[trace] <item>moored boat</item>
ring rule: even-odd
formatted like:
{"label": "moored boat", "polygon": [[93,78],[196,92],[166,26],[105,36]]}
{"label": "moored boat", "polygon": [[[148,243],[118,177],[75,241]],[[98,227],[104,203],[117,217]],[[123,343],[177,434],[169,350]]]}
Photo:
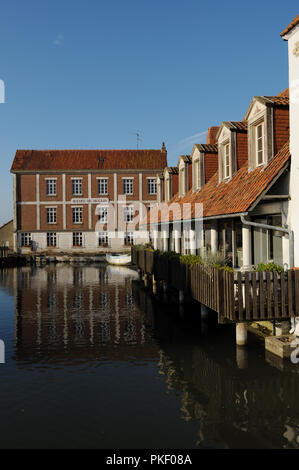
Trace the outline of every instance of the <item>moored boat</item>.
{"label": "moored boat", "polygon": [[131,254],[106,254],[106,260],[109,264],[122,266],[126,265],[131,264]]}

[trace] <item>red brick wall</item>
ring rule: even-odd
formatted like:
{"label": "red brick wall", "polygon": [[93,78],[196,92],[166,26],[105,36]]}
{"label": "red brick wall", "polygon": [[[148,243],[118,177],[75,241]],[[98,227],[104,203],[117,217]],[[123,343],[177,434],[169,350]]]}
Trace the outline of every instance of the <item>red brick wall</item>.
{"label": "red brick wall", "polygon": [[36,176],[34,175],[28,175],[24,174],[26,175],[20,175],[19,179],[18,188],[18,200],[24,202],[32,202],[36,200]]}
{"label": "red brick wall", "polygon": [[[114,199],[114,175],[112,174],[92,174],[91,181],[91,197],[93,198],[106,197],[110,199]],[[98,179],[96,178],[101,178],[99,177],[108,178],[108,194],[107,196],[99,195],[98,192]]]}
{"label": "red brick wall", "polygon": [[274,114],[273,118],[274,122],[274,156],[289,139],[289,110],[287,109],[274,108]]}
{"label": "red brick wall", "polygon": [[177,192],[178,194],[178,183],[179,179],[178,176],[180,175],[176,174],[173,174],[172,177],[172,196],[174,196]]}
{"label": "red brick wall", "polygon": [[206,153],[205,156],[205,182],[206,184],[209,180],[215,173],[218,169],[218,154],[214,153]]}
{"label": "red brick wall", "polygon": [[36,222],[36,206],[34,205],[21,205],[23,206],[18,206],[18,221],[20,229],[24,231],[28,231],[35,230],[37,229]]}
{"label": "red brick wall", "polygon": [[[57,230],[63,230],[63,206],[56,202],[61,202],[63,197],[62,190],[62,172],[51,175],[40,175],[40,200],[46,204],[40,204],[40,230],[44,231]],[[77,198],[88,198],[88,174],[66,174],[66,201],[70,201]],[[36,175],[20,175],[18,178],[18,200],[24,202],[36,201]],[[18,229],[28,231],[37,230],[36,219],[36,205],[18,206],[19,213],[18,220]],[[123,178],[128,177],[133,177],[133,194],[126,197],[127,201],[139,200],[139,172],[128,173],[115,171],[117,172],[117,195],[123,195]],[[88,214],[88,205],[78,202],[78,205],[83,206],[83,224],[72,224],[72,209],[71,205],[77,205],[75,203],[66,205],[66,230],[71,229],[80,231],[89,229]],[[108,177],[108,193],[107,197],[112,201],[114,198],[114,173],[108,174],[99,174],[91,174],[91,197],[96,198],[101,197],[98,193],[98,186],[97,177]],[[142,200],[156,201],[158,195],[149,195],[147,179],[149,177],[156,178],[156,172],[151,171],[147,173],[142,173]],[[57,224],[47,224],[46,215],[46,206],[57,206]],[[46,178],[57,178],[56,190],[57,196],[46,196]],[[72,178],[82,178],[82,195],[78,196],[73,196],[72,191]],[[92,205],[92,227],[95,227],[98,218],[95,212],[96,205]]]}
{"label": "red brick wall", "polygon": [[[57,223],[55,224],[48,224],[47,221],[47,206],[49,205],[40,205],[40,229],[43,230],[48,231],[55,230],[59,230],[63,229],[62,210],[62,205],[57,205],[56,213]],[[51,203],[50,202],[49,207],[51,207]],[[55,203],[52,205],[55,206]]]}
{"label": "red brick wall", "polygon": [[[60,175],[40,175],[40,182],[39,186],[40,190],[40,201],[46,201],[51,203],[53,201],[61,201],[62,199],[62,176]],[[46,180],[47,178],[51,179],[52,178],[57,178],[56,181],[56,192],[57,196],[47,196],[46,191]]]}
{"label": "red brick wall", "polygon": [[237,170],[241,168],[246,161],[248,161],[248,138],[247,133],[245,133],[237,132],[237,136],[236,140],[237,150],[236,148],[237,154]]}
{"label": "red brick wall", "polygon": [[157,197],[157,194],[153,195],[150,195],[148,192],[148,178],[152,178],[157,180],[156,175],[155,173],[152,174],[148,173],[147,174],[143,174],[142,181],[142,198],[143,200],[156,201]]}
{"label": "red brick wall", "polygon": [[[82,197],[87,198],[88,196],[88,176],[86,175],[66,175],[66,200],[70,200],[77,197],[82,198]],[[72,178],[82,178],[82,195],[80,196],[73,196],[72,191]]]}
{"label": "red brick wall", "polygon": [[130,201],[133,200],[139,199],[139,173],[128,173],[126,174],[122,173],[118,173],[117,178],[117,194],[119,195],[123,195],[123,178],[133,178],[133,195],[126,195],[126,200]]}
{"label": "red brick wall", "polygon": [[218,132],[219,128],[220,127],[210,127],[208,130],[206,143],[209,144],[215,144],[217,143],[216,136]]}
{"label": "red brick wall", "polygon": [[[72,206],[76,206],[76,204],[70,204],[66,206],[66,223],[67,229],[71,229],[80,232],[80,231],[88,229],[88,205],[84,204],[82,205],[83,209],[82,213],[83,223],[75,224],[73,224],[72,219]],[[77,205],[80,206],[80,204]]]}

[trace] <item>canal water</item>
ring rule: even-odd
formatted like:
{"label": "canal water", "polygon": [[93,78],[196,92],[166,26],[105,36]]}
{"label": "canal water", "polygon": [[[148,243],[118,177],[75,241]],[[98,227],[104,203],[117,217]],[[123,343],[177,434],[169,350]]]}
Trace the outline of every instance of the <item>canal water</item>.
{"label": "canal water", "polygon": [[299,364],[284,363],[265,353],[263,344],[253,338],[245,351],[235,347],[234,328],[229,325],[217,325],[217,319],[211,311],[207,317],[200,317],[198,303],[181,309],[175,299],[154,297],[139,284],[135,270],[106,266],[51,265],[43,267],[15,268],[0,272],[0,337],[5,343],[5,364],[0,364],[0,448],[94,448],[115,449],[138,448],[196,449],[213,448],[299,448]]}

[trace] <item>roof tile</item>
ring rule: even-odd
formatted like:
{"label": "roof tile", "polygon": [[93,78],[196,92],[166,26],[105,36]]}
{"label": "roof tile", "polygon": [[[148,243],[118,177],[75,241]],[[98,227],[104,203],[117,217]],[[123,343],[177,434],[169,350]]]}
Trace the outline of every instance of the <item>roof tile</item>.
{"label": "roof tile", "polygon": [[[184,203],[191,203],[191,214],[194,218],[195,210],[195,203],[203,203],[203,216],[206,217],[235,214],[248,211],[252,205],[262,193],[266,189],[273,179],[290,159],[289,141],[287,142],[277,154],[265,167],[259,167],[248,173],[248,161],[236,172],[229,182],[224,182],[218,183],[218,170],[214,175],[204,186],[201,191],[193,193],[191,189],[185,196],[181,198],[176,194],[168,204],[178,203],[181,208]],[[164,207],[157,205],[149,213],[151,223],[163,222],[167,222],[168,210]],[[173,215],[170,213],[171,220],[180,220],[182,211],[176,211]],[[140,223],[146,224],[146,218]]]}
{"label": "roof tile", "polygon": [[103,170],[112,169],[157,169],[167,167],[167,152],[159,150],[17,150],[11,169],[11,171],[17,171],[76,170],[95,170],[99,169]]}
{"label": "roof tile", "polygon": [[298,23],[299,25],[299,13],[285,29],[281,34],[282,37],[292,30]]}

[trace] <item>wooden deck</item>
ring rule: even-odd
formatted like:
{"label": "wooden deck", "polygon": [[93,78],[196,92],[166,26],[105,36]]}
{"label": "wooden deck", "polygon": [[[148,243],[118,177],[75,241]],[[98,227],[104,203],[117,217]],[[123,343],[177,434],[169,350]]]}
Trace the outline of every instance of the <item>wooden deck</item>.
{"label": "wooden deck", "polygon": [[299,314],[299,271],[286,271],[281,274],[266,272],[231,272],[198,264],[192,267],[183,263],[177,258],[172,259],[162,254],[158,254],[145,249],[139,249],[132,247],[132,262],[144,273],[154,275],[156,280],[165,281],[171,287],[183,291],[197,301],[217,312],[220,323],[228,320],[234,322],[249,322],[261,320],[286,320]]}

